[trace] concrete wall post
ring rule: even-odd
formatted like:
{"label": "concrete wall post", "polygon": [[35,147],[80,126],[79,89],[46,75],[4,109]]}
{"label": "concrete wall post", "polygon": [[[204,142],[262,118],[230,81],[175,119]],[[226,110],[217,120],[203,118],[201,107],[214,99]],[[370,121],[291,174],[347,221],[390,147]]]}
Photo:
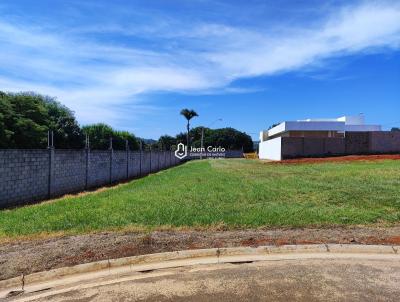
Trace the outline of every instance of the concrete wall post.
{"label": "concrete wall post", "polygon": [[109,175],[109,183],[112,184],[112,178],[113,162],[113,156],[114,158],[113,153],[112,138],[110,138],[110,143],[109,152],[110,156],[109,159],[110,163],[109,168],[110,166]]}
{"label": "concrete wall post", "polygon": [[48,198],[50,199],[52,197],[53,193],[54,173],[54,148],[55,147],[51,146],[48,148],[49,156],[49,167],[48,188]]}
{"label": "concrete wall post", "polygon": [[129,144],[127,139],[126,142],[126,179],[129,179]]}

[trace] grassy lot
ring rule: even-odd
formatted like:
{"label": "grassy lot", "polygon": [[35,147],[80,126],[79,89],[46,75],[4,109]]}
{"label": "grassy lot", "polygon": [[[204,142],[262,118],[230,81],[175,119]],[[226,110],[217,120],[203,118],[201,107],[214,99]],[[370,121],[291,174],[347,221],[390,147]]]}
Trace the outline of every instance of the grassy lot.
{"label": "grassy lot", "polygon": [[79,233],[101,230],[131,228],[192,227],[205,227],[222,224],[229,227],[288,226],[322,226],[352,224],[395,223],[400,221],[400,161],[391,161],[302,164],[267,164],[250,160],[207,160],[192,162],[113,188],[80,196],[65,198],[52,202],[10,210],[0,211],[0,238],[43,233]]}

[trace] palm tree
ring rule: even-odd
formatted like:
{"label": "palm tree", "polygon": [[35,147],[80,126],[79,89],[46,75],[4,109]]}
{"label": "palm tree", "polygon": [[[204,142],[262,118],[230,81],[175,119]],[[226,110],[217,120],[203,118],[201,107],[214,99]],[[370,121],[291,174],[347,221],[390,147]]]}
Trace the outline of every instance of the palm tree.
{"label": "palm tree", "polygon": [[194,110],[184,109],[182,109],[180,113],[180,114],[186,118],[187,122],[187,136],[186,134],[187,142],[187,148],[189,148],[189,138],[190,124],[190,120],[195,117],[199,116]]}

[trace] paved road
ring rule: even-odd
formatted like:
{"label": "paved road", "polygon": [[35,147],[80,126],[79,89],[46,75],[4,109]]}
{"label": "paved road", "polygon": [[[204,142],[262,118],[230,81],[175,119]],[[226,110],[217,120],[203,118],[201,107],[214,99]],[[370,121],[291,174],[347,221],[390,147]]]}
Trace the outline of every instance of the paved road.
{"label": "paved road", "polygon": [[400,291],[400,260],[396,259],[368,259],[364,257],[358,258],[355,254],[353,258],[325,259],[305,259],[270,261],[260,261],[248,263],[235,263],[196,265],[191,266],[133,273],[111,278],[103,278],[80,284],[67,290],[61,286],[54,288],[49,292],[44,291],[14,298],[23,301],[34,299],[38,301],[190,301],[367,301],[399,301]]}

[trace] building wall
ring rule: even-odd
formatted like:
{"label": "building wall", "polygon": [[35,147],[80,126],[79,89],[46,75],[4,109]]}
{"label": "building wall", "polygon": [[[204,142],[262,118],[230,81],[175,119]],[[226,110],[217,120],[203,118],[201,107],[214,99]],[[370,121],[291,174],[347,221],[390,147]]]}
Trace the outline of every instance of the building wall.
{"label": "building wall", "polygon": [[289,131],[282,134],[282,137],[312,137],[316,138],[331,137],[344,137],[344,135],[343,133],[339,133],[336,131]]}
{"label": "building wall", "polygon": [[48,150],[0,150],[0,208],[24,204],[59,196],[64,194],[77,192],[114,183],[130,178],[138,177],[176,165],[181,162],[174,155],[172,151],[158,152],[152,152],[150,157],[150,152],[134,152],[103,150],[66,150],[50,149]]}
{"label": "building wall", "polygon": [[326,155],[326,156],[341,155],[345,154],[345,145],[344,138],[296,138],[288,137],[282,139],[282,157],[283,159],[303,157],[308,157]]}
{"label": "building wall", "polygon": [[304,138],[292,137],[286,137],[281,139],[281,159],[290,158],[294,158],[303,156],[304,152]]}
{"label": "building wall", "polygon": [[381,153],[395,153],[400,151],[400,132],[385,132],[380,131],[376,132],[370,132],[369,141],[369,147],[372,152]]}
{"label": "building wall", "polygon": [[274,160],[307,157],[316,157],[342,155],[363,154],[396,153],[400,153],[400,133],[379,131],[377,132],[347,132],[345,138],[321,138],[299,137],[282,137],[279,146],[277,138],[260,143],[260,148],[259,157],[262,159],[270,159]]}
{"label": "building wall", "polygon": [[345,125],[345,131],[354,132],[365,132],[380,131],[382,130],[380,125]]}
{"label": "building wall", "polygon": [[345,152],[348,154],[365,154],[369,153],[370,149],[369,144],[369,133],[367,132],[346,132],[345,141]]}
{"label": "building wall", "polygon": [[324,154],[328,155],[342,155],[346,153],[345,139],[343,138],[328,138],[330,139],[325,139],[324,142],[325,146],[324,147]]}
{"label": "building wall", "polygon": [[279,137],[277,138],[272,139],[262,142],[260,142],[259,147],[259,157],[260,159],[281,160],[282,158],[281,146],[281,142],[283,138]]}

